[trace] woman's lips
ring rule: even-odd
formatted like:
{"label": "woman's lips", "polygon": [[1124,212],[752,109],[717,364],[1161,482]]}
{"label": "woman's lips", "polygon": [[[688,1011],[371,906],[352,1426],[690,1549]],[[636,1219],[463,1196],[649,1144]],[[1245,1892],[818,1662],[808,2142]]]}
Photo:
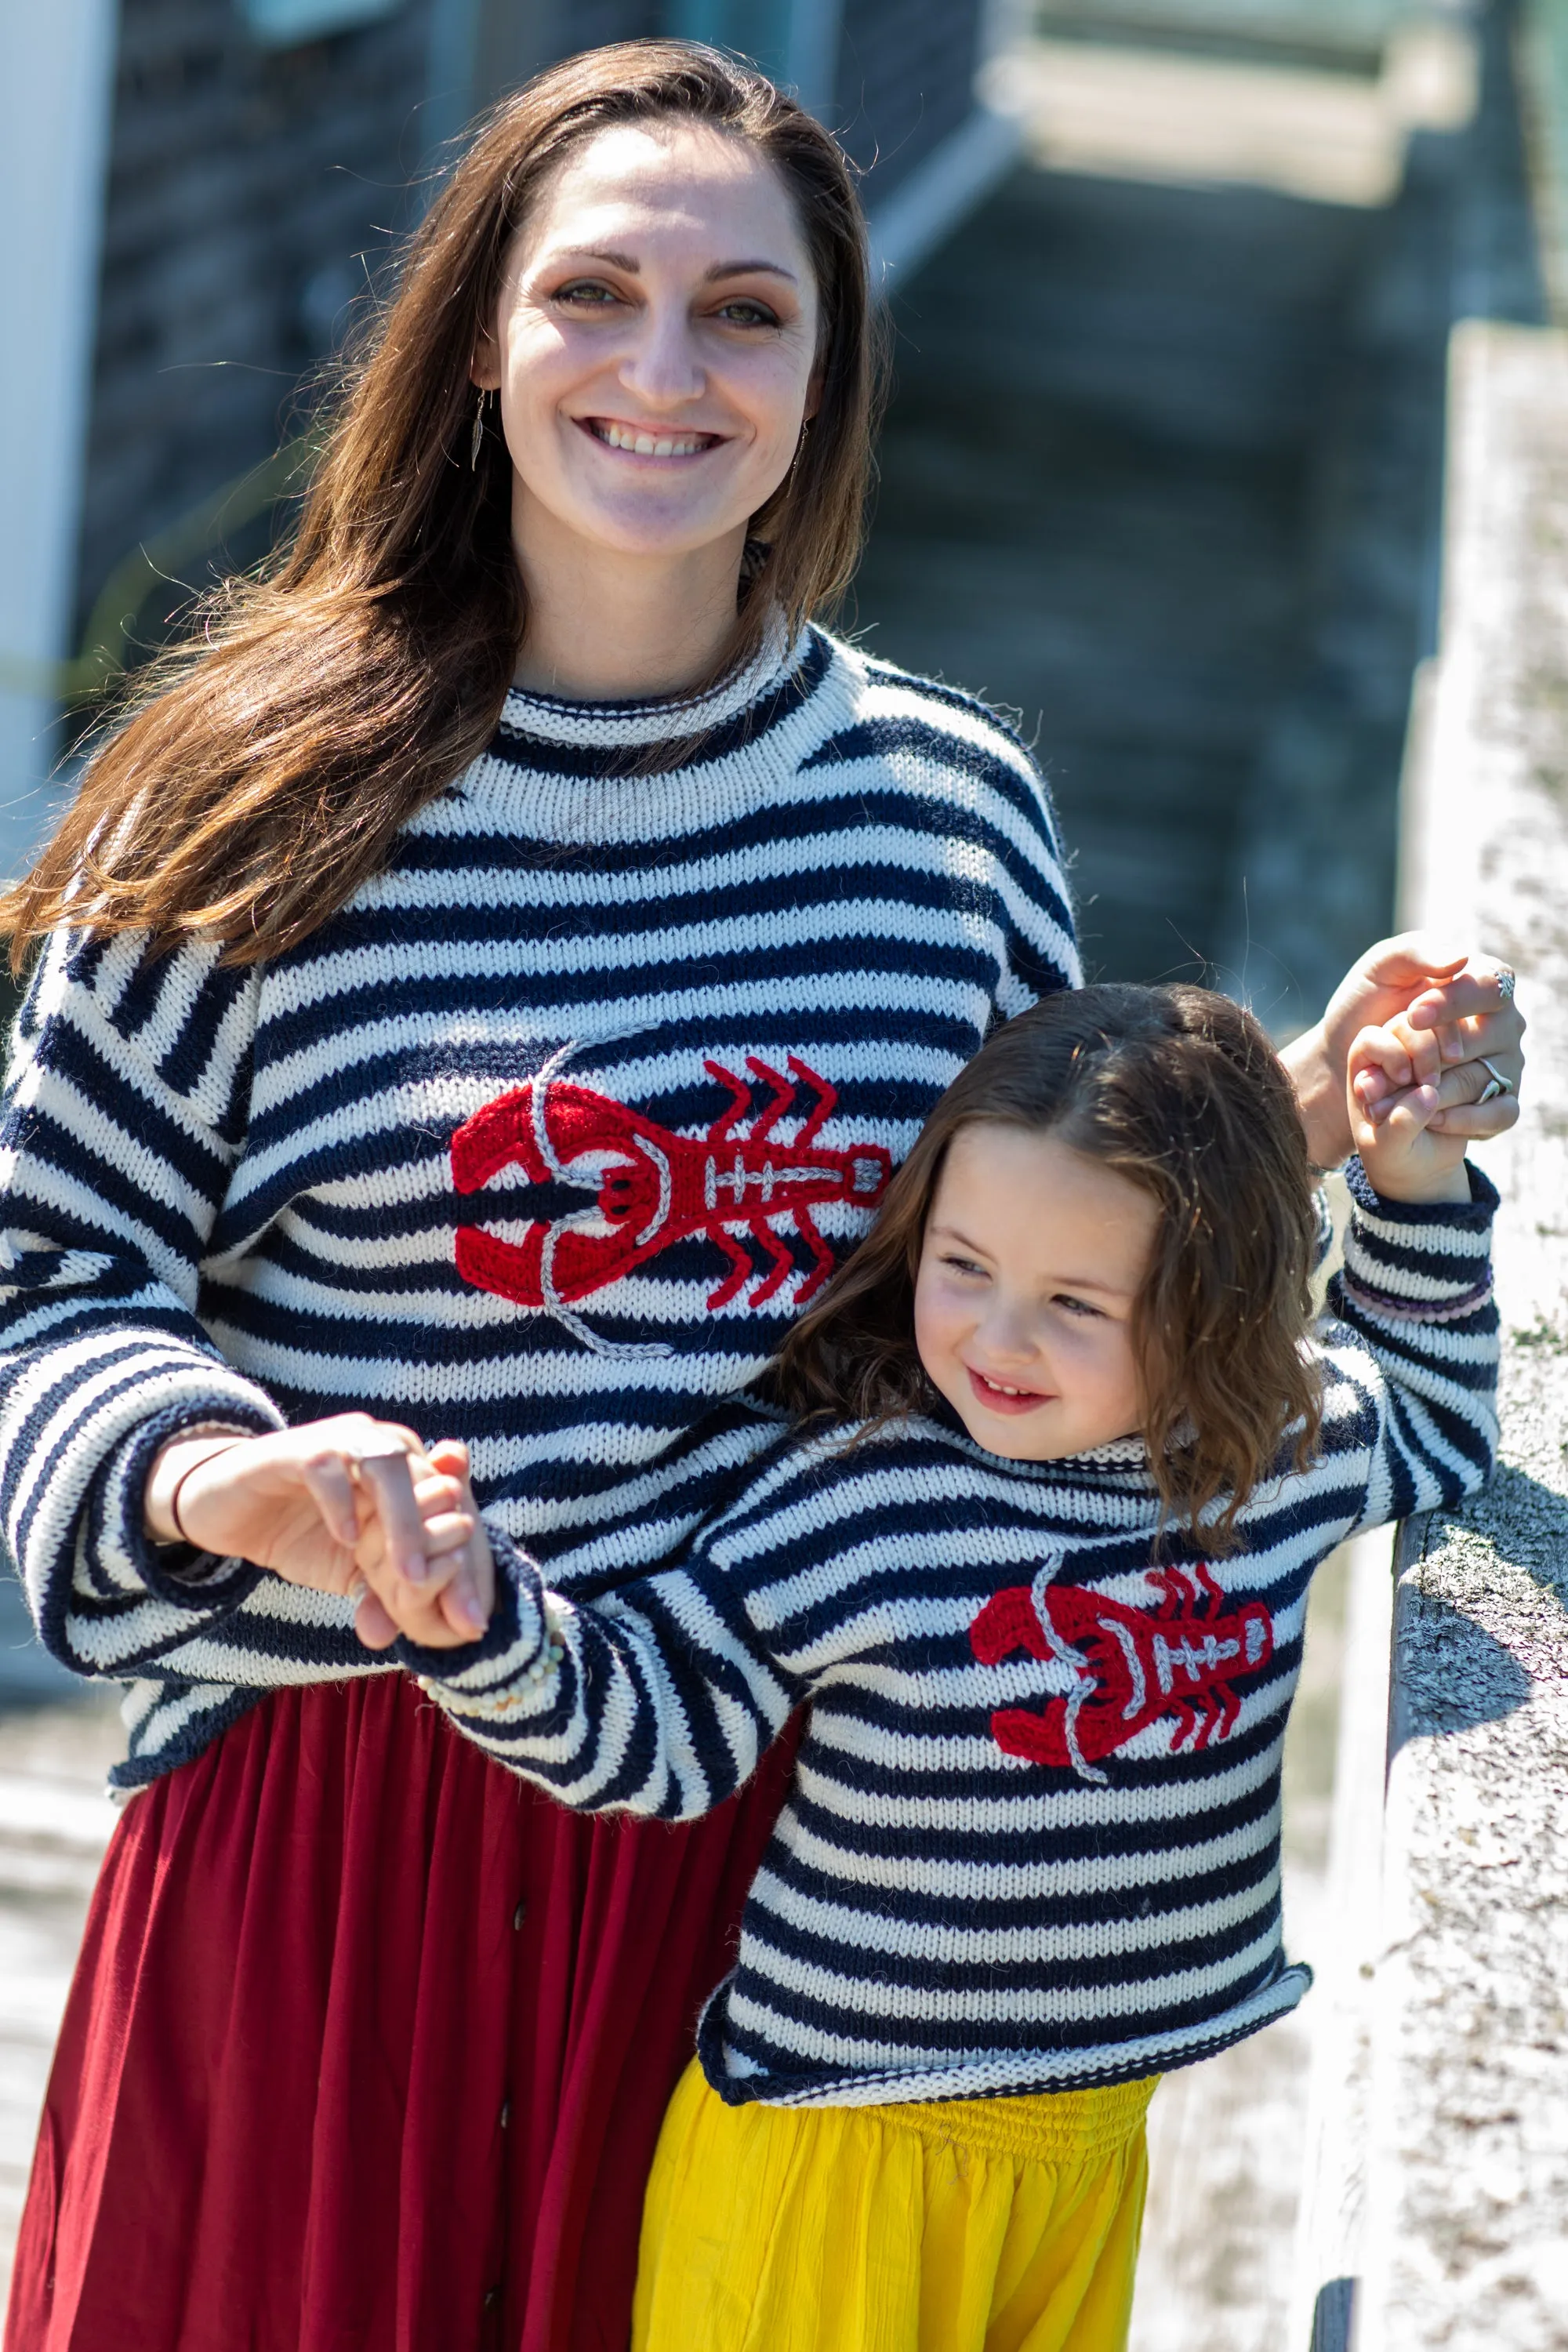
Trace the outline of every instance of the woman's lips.
{"label": "woman's lips", "polygon": [[584,431],[600,446],[627,456],[664,460],[698,458],[718,446],[722,436],[703,431],[634,425],[613,419],[588,417],[576,420]]}
{"label": "woman's lips", "polygon": [[993,1383],[970,1367],[964,1366],[972,1391],[978,1402],[994,1412],[1016,1415],[1028,1412],[1052,1399],[1047,1393],[1016,1390],[1011,1385],[1005,1387]]}

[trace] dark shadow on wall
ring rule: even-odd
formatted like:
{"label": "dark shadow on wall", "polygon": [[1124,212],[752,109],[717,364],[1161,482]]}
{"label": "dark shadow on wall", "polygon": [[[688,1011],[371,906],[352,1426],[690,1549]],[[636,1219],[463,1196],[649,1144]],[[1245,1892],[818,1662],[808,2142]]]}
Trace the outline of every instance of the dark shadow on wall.
{"label": "dark shadow on wall", "polygon": [[[1503,1719],[1528,1704],[1536,1687],[1527,1664],[1456,1603],[1403,1582],[1396,1598],[1388,1752],[1390,1761],[1414,1738],[1441,1738]],[[1435,1550],[1453,1524],[1483,1535],[1504,1564],[1522,1570],[1568,1611],[1568,1498],[1523,1472],[1505,1464],[1483,1496],[1453,1520],[1441,1516],[1407,1523],[1401,1531],[1395,1563],[1400,1572]]]}

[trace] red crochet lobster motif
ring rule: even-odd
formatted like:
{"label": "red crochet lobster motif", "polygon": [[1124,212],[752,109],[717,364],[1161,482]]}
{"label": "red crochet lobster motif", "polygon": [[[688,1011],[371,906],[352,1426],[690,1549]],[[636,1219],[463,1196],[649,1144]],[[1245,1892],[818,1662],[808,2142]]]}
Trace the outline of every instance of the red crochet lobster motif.
{"label": "red crochet lobster motif", "polygon": [[[832,1270],[833,1260],[813,1221],[813,1208],[843,1202],[867,1211],[879,1201],[891,1175],[890,1154],[874,1142],[826,1150],[816,1139],[837,1104],[837,1090],[793,1054],[787,1077],[754,1055],[746,1058],[750,1085],[713,1059],[703,1066],[730,1096],[729,1106],[700,1138],[683,1137],[601,1093],[555,1075],[574,1048],[554,1055],[537,1078],[488,1104],[458,1128],[450,1145],[453,1178],[459,1193],[474,1193],[514,1164],[535,1184],[555,1179],[595,1193],[592,1206],[548,1223],[531,1220],[520,1242],[507,1241],[474,1224],[458,1229],[457,1266],[468,1282],[520,1304],[557,1312],[618,1281],[638,1265],[694,1235],[705,1235],[723,1253],[730,1269],[706,1300],[710,1310],[721,1309],[755,1276],[748,1306],[763,1307],[794,1272],[794,1259],[774,1225],[788,1219],[812,1255],[793,1303],[809,1301]],[[797,1134],[786,1142],[775,1133],[780,1119],[804,1095],[809,1107]],[[759,1246],[766,1263],[759,1269],[734,1233],[737,1228]],[[737,1130],[763,1089],[765,1106],[745,1133]]]}
{"label": "red crochet lobster motif", "polygon": [[1040,1661],[1054,1659],[1073,1669],[1072,1691],[1053,1697],[1042,1712],[1011,1706],[992,1713],[991,1732],[1005,1753],[1045,1765],[1073,1768],[1084,1779],[1104,1780],[1095,1765],[1162,1716],[1175,1716],[1172,1752],[1187,1741],[1194,1751],[1227,1737],[1240,1710],[1233,1682],[1267,1665],[1274,1648],[1273,1622],[1266,1605],[1255,1601],[1231,1611],[1207,1565],[1149,1571],[1163,1596],[1156,1612],[1139,1611],[1087,1588],[1054,1585],[1045,1574],[1032,1586],[1005,1588],[984,1605],[969,1629],[972,1649],[981,1664],[996,1664],[1021,1648]]}

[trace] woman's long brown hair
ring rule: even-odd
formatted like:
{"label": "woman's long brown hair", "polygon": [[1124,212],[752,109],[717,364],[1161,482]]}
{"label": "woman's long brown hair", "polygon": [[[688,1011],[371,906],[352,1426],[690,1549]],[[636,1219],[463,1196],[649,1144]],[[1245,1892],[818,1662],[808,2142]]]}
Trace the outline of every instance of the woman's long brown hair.
{"label": "woman's long brown hair", "polygon": [[196,635],[142,671],[132,706],[94,754],[70,811],[28,875],[0,900],[16,971],[32,941],[65,921],[98,934],[144,929],[156,950],[202,933],[238,963],[278,955],[316,929],[382,866],[395,831],[481,751],[493,732],[514,670],[528,615],[510,544],[510,465],[498,433],[486,433],[477,471],[468,462],[475,398],[468,365],[483,330],[493,330],[509,247],[546,177],[574,148],[611,124],[700,123],[751,143],[777,171],[795,203],[817,282],[821,402],[790,478],[751,526],[760,547],[717,677],[746,659],[775,612],[792,633],[847,585],[860,547],[877,373],[864,223],[845,157],[825,130],[758,73],[699,44],[650,40],[605,47],[550,68],[487,117],[409,246],[395,297],[346,377],[293,547],[262,579],[232,583],[207,604]]}
{"label": "woman's long brown hair", "polygon": [[1306,1140],[1293,1091],[1265,1032],[1232,1000],[1192,986],[1097,986],[1056,995],[1000,1029],[946,1091],[894,1179],[871,1232],[787,1339],[775,1365],[774,1393],[804,1419],[879,1423],[933,1402],[914,1343],[914,1293],[927,1222],[950,1144],[960,1129],[984,1122],[1054,1136],[1152,1194],[1160,1211],[1150,1264],[1131,1314],[1131,1339],[1143,1389],[1142,1434],[1165,1512],[1219,1551],[1233,1544],[1237,1513],[1275,1465],[1289,1434],[1298,1467],[1317,1444],[1321,1408],[1317,1373],[1302,1345],[1311,1315],[1310,1283],[1317,1229]]}

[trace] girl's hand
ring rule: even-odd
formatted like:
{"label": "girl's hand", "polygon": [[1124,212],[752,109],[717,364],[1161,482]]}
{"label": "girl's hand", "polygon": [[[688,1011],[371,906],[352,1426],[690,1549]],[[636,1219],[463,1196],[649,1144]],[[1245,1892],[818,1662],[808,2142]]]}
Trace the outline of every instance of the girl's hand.
{"label": "girl's hand", "polygon": [[424,1580],[414,1584],[390,1563],[384,1525],[377,1515],[365,1508],[354,1563],[360,1595],[355,1632],[365,1647],[383,1650],[402,1635],[426,1647],[452,1648],[478,1640],[488,1626],[494,1604],[494,1559],[470,1485],[468,1448],[458,1441],[442,1441],[413,1459],[413,1496],[421,1518],[427,1565]]}
{"label": "girl's hand", "polygon": [[[1500,982],[1507,969],[1489,957],[1452,951],[1457,944],[1409,932],[1381,942],[1360,960],[1336,991],[1321,1023],[1283,1050],[1282,1058],[1296,1086],[1312,1159],[1318,1166],[1334,1166],[1347,1155],[1353,1139],[1345,1108],[1349,1053],[1361,1031],[1405,1017],[1412,1061],[1422,1083],[1436,1083],[1441,1098],[1433,1116],[1438,1130],[1480,1140],[1502,1132],[1515,1123],[1525,1022]],[[1480,1056],[1491,1061],[1513,1091],[1479,1104],[1491,1080]],[[1372,1080],[1381,1100],[1384,1090],[1374,1074]]]}
{"label": "girl's hand", "polygon": [[1444,1120],[1441,1078],[1424,1078],[1426,1034],[1413,1028],[1407,1014],[1382,1027],[1366,1027],[1353,1041],[1348,1056],[1347,1114],[1356,1150],[1373,1189],[1385,1197],[1397,1202],[1468,1203],[1472,1194],[1465,1164],[1466,1138]]}
{"label": "girl's hand", "polygon": [[420,1444],[413,1431],[359,1413],[349,1413],[263,1436],[222,1436],[211,1431],[181,1435],[162,1448],[150,1471],[144,1495],[144,1525],[154,1542],[183,1541],[223,1558],[239,1558],[311,1589],[346,1595],[355,1572],[354,1556],[367,1515],[382,1530],[386,1559],[409,1584],[424,1583],[430,1555],[409,1468]]}

